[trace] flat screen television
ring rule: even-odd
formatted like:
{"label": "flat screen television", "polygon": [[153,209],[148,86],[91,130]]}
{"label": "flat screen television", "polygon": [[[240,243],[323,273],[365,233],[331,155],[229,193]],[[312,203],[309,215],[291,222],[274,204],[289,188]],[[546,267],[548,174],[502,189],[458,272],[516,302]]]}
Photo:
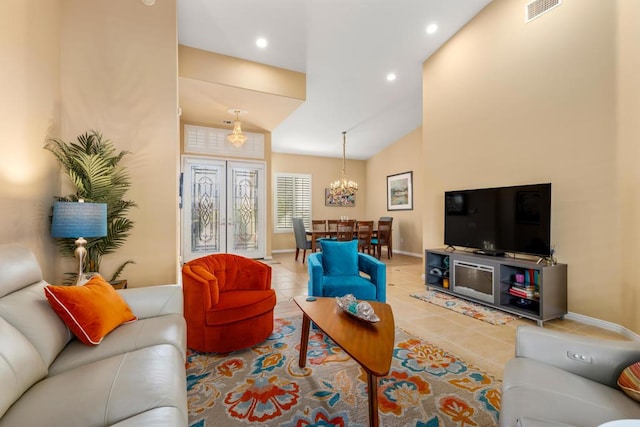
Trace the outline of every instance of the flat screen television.
{"label": "flat screen television", "polygon": [[550,256],[551,183],[455,191],[445,191],[445,220],[444,241],[445,245],[477,249],[477,252],[490,255],[502,255],[506,252],[510,252],[546,256]]}

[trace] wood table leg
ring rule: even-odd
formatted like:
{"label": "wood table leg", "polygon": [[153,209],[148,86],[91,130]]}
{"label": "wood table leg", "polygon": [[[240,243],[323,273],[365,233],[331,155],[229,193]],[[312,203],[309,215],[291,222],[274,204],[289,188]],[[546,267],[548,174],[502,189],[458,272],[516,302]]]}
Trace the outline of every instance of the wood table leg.
{"label": "wood table leg", "polygon": [[367,373],[368,382],[369,414],[369,425],[372,427],[378,427],[379,423],[378,411],[377,390],[377,384],[378,378],[370,373]]}
{"label": "wood table leg", "polygon": [[306,360],[308,344],[310,328],[310,320],[308,316],[304,313],[302,324],[301,337],[299,357],[299,367],[305,367],[306,363]]}

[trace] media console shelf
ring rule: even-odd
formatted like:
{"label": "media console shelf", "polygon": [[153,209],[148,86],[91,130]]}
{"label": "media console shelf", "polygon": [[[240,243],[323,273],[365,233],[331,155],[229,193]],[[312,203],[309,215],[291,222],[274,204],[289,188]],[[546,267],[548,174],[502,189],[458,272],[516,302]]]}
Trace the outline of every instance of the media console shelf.
{"label": "media console shelf", "polygon": [[544,321],[563,317],[567,312],[567,264],[549,265],[528,260],[506,257],[497,257],[475,254],[464,251],[455,251],[440,249],[427,249],[425,253],[425,283],[428,289],[433,289],[523,317],[536,320],[540,327]]}

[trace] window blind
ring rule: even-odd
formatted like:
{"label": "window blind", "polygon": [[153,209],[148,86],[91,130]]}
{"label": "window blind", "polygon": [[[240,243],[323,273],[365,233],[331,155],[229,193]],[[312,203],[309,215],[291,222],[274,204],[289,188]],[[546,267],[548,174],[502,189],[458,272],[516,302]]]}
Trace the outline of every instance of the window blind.
{"label": "window blind", "polygon": [[276,174],[275,179],[275,214],[274,216],[275,232],[293,232],[292,218],[297,217],[302,217],[306,228],[310,230],[311,224],[311,175],[301,174]]}

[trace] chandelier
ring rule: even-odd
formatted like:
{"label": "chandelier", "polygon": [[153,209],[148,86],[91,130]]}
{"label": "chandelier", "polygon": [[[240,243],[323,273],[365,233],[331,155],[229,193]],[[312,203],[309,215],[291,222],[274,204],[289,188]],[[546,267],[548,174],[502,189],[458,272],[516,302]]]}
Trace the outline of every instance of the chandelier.
{"label": "chandelier", "polygon": [[343,163],[341,175],[340,179],[333,182],[330,186],[330,192],[331,196],[335,197],[344,196],[348,196],[352,195],[356,193],[358,189],[358,184],[355,182],[347,179],[346,172],[346,131],[342,132],[343,136]]}
{"label": "chandelier", "polygon": [[238,109],[228,110],[235,114],[236,118],[232,125],[234,125],[232,133],[228,134],[226,138],[228,141],[236,147],[241,147],[245,143],[247,139],[246,135],[242,133],[241,124],[239,120],[239,115],[242,111]]}

